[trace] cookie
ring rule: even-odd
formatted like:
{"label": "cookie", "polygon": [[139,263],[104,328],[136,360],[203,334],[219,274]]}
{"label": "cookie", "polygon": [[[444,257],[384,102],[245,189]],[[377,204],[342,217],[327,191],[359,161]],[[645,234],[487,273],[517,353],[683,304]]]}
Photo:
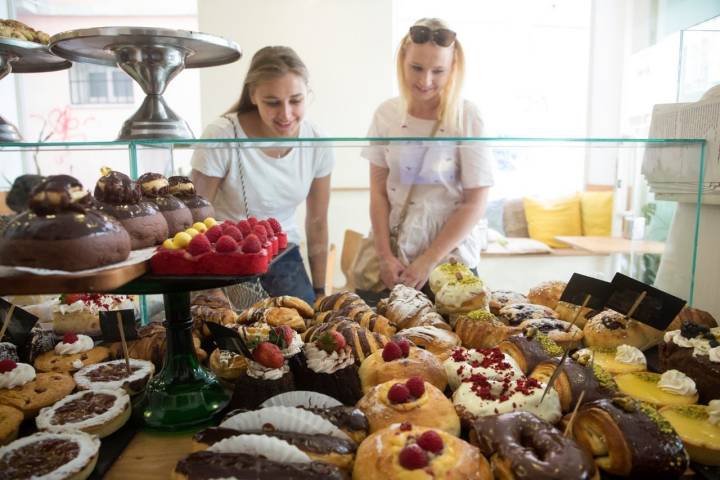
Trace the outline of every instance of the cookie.
{"label": "cookie", "polygon": [[6,444],[12,441],[17,437],[18,429],[24,418],[23,413],[19,410],[10,406],[0,405],[0,445]]}
{"label": "cookie", "polygon": [[53,351],[43,353],[35,360],[34,365],[37,370],[41,372],[74,372],[88,365],[99,363],[108,359],[110,352],[106,347],[99,346],[85,352],[73,354],[58,354]]}
{"label": "cookie", "polygon": [[26,419],[36,416],[39,410],[44,407],[49,406],[71,393],[75,387],[75,383],[72,377],[66,373],[56,373],[37,373],[35,380],[29,382],[22,386],[0,390],[0,405],[5,405],[14,407],[22,411]]}

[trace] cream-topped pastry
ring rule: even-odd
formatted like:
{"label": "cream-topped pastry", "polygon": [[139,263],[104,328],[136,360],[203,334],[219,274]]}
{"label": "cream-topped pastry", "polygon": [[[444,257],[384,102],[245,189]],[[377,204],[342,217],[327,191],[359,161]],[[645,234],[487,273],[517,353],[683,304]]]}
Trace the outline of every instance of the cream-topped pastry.
{"label": "cream-topped pastry", "polygon": [[8,359],[0,361],[0,390],[5,389],[10,389],[27,384],[36,378],[36,372],[32,365],[21,363],[16,363],[13,361]]}
{"label": "cream-topped pastry", "polygon": [[677,370],[668,370],[662,374],[658,383],[658,387],[665,392],[686,396],[692,396],[697,394],[695,382],[685,374]]}
{"label": "cream-topped pastry", "polygon": [[289,367],[286,361],[280,368],[272,368],[264,366],[261,364],[252,360],[248,359],[247,375],[255,379],[270,380],[276,380],[283,377],[287,373],[289,372]]}
{"label": "cream-topped pastry", "polygon": [[435,300],[438,312],[442,314],[453,314],[466,313],[475,310],[488,310],[489,300],[489,292],[481,279],[475,276],[464,276],[458,272],[456,279],[447,283],[437,292]]}
{"label": "cream-topped pastry", "polygon": [[582,357],[587,357],[588,362],[591,359],[596,364],[612,375],[631,372],[641,371],[645,371],[647,367],[647,361],[642,351],[633,346],[624,344],[614,348],[589,347],[578,350],[573,356],[576,360]]}
{"label": "cream-topped pastry", "polygon": [[309,343],[304,345],[307,367],[317,373],[326,373],[330,374],[347,367],[355,364],[355,359],[351,347],[347,345],[338,351],[333,351],[330,353],[320,348],[314,343]]}
{"label": "cream-topped pastry", "polygon": [[458,272],[464,277],[469,277],[473,276],[472,271],[465,265],[456,261],[453,257],[446,263],[440,264],[433,269],[430,274],[428,280],[431,291],[436,294],[448,283],[456,280]]}
{"label": "cream-topped pastry", "polygon": [[638,400],[646,402],[656,406],[675,405],[689,405],[697,402],[698,396],[694,381],[681,372],[673,369],[661,374],[649,372],[635,372],[620,374],[615,377],[618,388],[621,392]]}
{"label": "cream-topped pastry", "polygon": [[69,341],[65,338],[55,346],[54,350],[57,355],[71,355],[86,352],[94,348],[94,342],[91,337],[81,334],[75,336],[74,341]]}
{"label": "cream-topped pastry", "polygon": [[474,375],[481,375],[487,378],[501,382],[505,380],[511,381],[524,375],[513,358],[496,348],[475,350],[460,347],[455,349],[443,364],[448,376],[448,384],[452,390],[457,389],[463,381],[470,379]]}
{"label": "cream-topped pastry", "polygon": [[[664,333],[664,341],[667,343],[673,343],[679,347],[688,348],[693,348],[693,356],[701,356],[709,355],[710,351],[718,348],[718,339],[720,339],[720,327],[716,327],[708,330],[708,332],[697,334],[693,337],[687,337],[682,335],[682,330],[675,330]],[[720,362],[720,356],[716,351],[713,356],[716,359],[710,361]]]}

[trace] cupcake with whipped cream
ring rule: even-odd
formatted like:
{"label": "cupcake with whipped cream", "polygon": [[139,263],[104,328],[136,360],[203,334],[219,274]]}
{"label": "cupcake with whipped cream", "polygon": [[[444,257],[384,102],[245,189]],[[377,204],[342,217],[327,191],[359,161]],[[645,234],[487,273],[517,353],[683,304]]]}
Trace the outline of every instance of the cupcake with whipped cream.
{"label": "cupcake with whipped cream", "polygon": [[513,358],[497,348],[479,349],[467,349],[460,347],[454,349],[449,357],[443,362],[448,378],[448,386],[455,391],[463,382],[474,376],[480,375],[485,378],[500,382],[514,380],[523,376],[522,371]]}
{"label": "cupcake with whipped cream", "polygon": [[335,398],[346,405],[353,405],[363,396],[361,384],[352,348],[348,345],[343,335],[336,331],[328,331],[317,337],[313,342],[304,344],[303,349],[303,354],[297,356],[300,361],[292,364],[297,388],[301,390],[313,391],[325,394]]}
{"label": "cupcake with whipped cream", "polygon": [[659,346],[659,357],[661,370],[676,369],[686,374],[695,381],[699,396],[699,401],[705,404],[720,397],[720,327],[712,328],[686,321],[679,330],[670,331],[665,333],[664,340]]}
{"label": "cupcake with whipped cream", "polygon": [[237,379],[231,403],[231,408],[254,409],[267,399],[279,394],[294,390],[295,384],[293,375],[280,347],[268,341],[263,341],[254,346],[252,353],[252,359],[248,358],[246,372]]}
{"label": "cupcake with whipped cream", "polygon": [[638,372],[647,370],[647,361],[645,356],[642,351],[633,346],[624,344],[614,348],[591,347],[581,349],[573,354],[573,358],[577,359],[585,357],[601,367],[607,372],[613,375],[632,372]]}

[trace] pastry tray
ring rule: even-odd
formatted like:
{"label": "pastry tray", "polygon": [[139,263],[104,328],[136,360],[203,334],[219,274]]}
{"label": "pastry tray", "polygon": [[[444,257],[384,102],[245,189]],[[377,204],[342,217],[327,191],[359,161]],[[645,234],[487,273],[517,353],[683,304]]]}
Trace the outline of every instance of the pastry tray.
{"label": "pastry tray", "polygon": [[12,38],[0,37],[0,55],[7,55],[11,57],[11,68],[13,73],[36,73],[57,71],[66,69],[72,66],[71,62],[56,56],[51,53],[47,46],[38,43]]}

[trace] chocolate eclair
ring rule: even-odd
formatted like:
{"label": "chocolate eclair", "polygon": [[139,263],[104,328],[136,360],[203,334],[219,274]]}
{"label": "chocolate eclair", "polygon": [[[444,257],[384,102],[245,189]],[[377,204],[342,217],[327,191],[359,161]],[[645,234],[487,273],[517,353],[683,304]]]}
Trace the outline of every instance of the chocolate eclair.
{"label": "chocolate eclair", "polygon": [[156,173],[146,173],[138,178],[137,182],[140,186],[142,195],[145,200],[154,204],[165,218],[168,226],[168,232],[169,236],[173,236],[177,233],[183,231],[188,228],[193,224],[193,218],[192,214],[186,205],[176,197],[169,192],[169,182],[163,175]]}
{"label": "chocolate eclair", "polygon": [[354,441],[359,444],[369,433],[370,426],[367,417],[363,411],[355,407],[344,406],[322,408],[318,407],[299,407],[321,416],[332,423],[350,437]]}
{"label": "chocolate eclair", "polygon": [[131,250],[130,236],[120,223],[108,215],[93,208],[93,200],[89,192],[85,191],[79,181],[68,175],[49,176],[31,191],[28,210],[13,218],[4,230],[0,243],[0,264],[71,271],[94,268],[126,260]]}
{"label": "chocolate eclair", "polygon": [[111,171],[97,181],[94,192],[98,210],[105,212],[118,220],[128,232],[130,236],[132,249],[140,249],[162,243],[168,236],[168,224],[161,212],[151,202],[143,201],[140,186],[123,173],[116,171]]}
{"label": "chocolate eclair", "polygon": [[181,200],[191,211],[193,218],[193,222],[203,222],[206,218],[215,216],[215,210],[211,203],[205,198],[197,194],[193,183],[188,177],[182,176],[173,176],[168,179],[169,185],[169,193]]}

